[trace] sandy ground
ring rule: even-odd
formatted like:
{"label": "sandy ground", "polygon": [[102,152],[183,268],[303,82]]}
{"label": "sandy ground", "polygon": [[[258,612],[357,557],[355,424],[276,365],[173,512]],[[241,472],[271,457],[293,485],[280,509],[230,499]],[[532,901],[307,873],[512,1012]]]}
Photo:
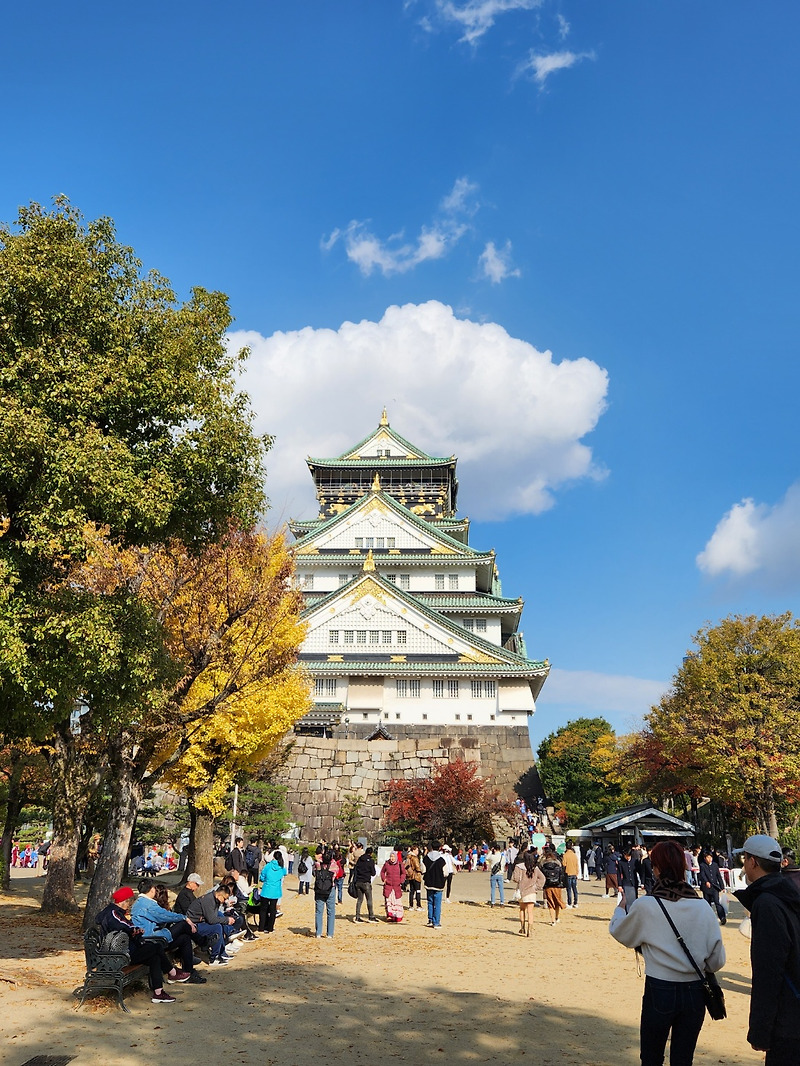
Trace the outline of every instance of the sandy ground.
{"label": "sandy ground", "polygon": [[[373,1066],[378,1062],[499,1064],[529,1062],[539,1066],[635,1066],[638,1062],[638,1020],[642,986],[633,954],[609,938],[607,925],[614,903],[602,897],[598,882],[579,882],[580,905],[553,928],[542,911],[529,939],[517,937],[517,906],[488,908],[488,876],[475,873],[456,876],[453,903],[443,907],[443,930],[426,929],[426,911],[410,913],[402,924],[353,925],[354,902],[347,897],[337,912],[335,939],[313,939],[313,896],[296,896],[296,878],[289,877],[276,933],[245,946],[227,969],[199,968],[209,979],[203,986],[169,986],[178,999],[174,1005],[153,1005],[143,985],[126,995],[130,1015],[100,996],[76,1011],[71,993],[83,978],[83,961],[79,923],[43,919],[37,910],[43,879],[16,875],[10,895],[0,896],[0,976],[17,982],[0,981],[0,1063],[21,1066],[36,1055],[72,1056],[74,1066],[130,1066],[161,1061],[186,1066],[218,1062],[264,1066]],[[742,910],[734,903],[729,923],[722,931],[729,960],[720,975],[728,1005],[728,1019],[705,1024],[695,1058],[696,1066],[754,1066],[764,1060],[745,1043],[749,990],[748,941],[737,932]]]}

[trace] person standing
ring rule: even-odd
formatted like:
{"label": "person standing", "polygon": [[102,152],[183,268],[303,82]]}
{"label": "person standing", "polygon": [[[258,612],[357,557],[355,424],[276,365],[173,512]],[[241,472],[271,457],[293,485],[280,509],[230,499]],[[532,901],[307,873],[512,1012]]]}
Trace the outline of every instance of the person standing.
{"label": "person standing", "polygon": [[711,852],[705,852],[699,865],[699,886],[703,897],[716,912],[721,925],[725,925],[727,920],[725,911],[720,902],[719,894],[725,887],[719,868],[713,860]]}
{"label": "person standing", "polygon": [[[314,865],[315,930],[315,934],[317,938],[327,937],[332,939],[334,935],[335,923],[336,893],[336,874],[338,870],[338,865],[333,858],[331,852],[326,849],[320,857],[319,862]],[[323,912],[327,912],[327,919],[326,932],[322,932]]]}
{"label": "person standing", "polygon": [[518,935],[529,937],[537,900],[537,892],[544,888],[545,882],[545,877],[538,865],[535,855],[529,851],[525,851],[521,862],[516,863],[512,875],[512,881],[516,884],[519,894],[520,928]]}
{"label": "person standing", "polygon": [[402,889],[405,878],[403,866],[399,861],[397,852],[393,850],[381,869],[380,874],[383,885],[383,892],[387,921],[399,923],[403,921]]}
{"label": "person standing", "polygon": [[789,878],[781,874],[782,851],[777,841],[766,835],[754,835],[745,840],[741,853],[747,887],[734,893],[751,916],[751,949],[752,989],[747,1040],[756,1051],[766,1051],[765,1066],[796,1066],[800,1059],[800,893]]}
{"label": "person standing", "polygon": [[610,897],[617,895],[619,888],[619,863],[621,856],[615,848],[613,844],[609,844],[606,852],[604,865],[605,873],[605,882],[606,894]]}
{"label": "person standing", "polygon": [[261,864],[263,856],[259,841],[251,839],[244,851],[244,856],[246,867],[246,874],[248,887],[257,883]]}
{"label": "person standing", "polygon": [[[355,872],[354,876],[356,888],[358,893],[356,904],[355,922],[379,922],[373,911],[372,880],[376,874],[376,870],[371,847],[367,847],[355,862]],[[366,902],[368,913],[368,919],[361,919],[361,910],[363,902]]]}
{"label": "person standing", "polygon": [[613,913],[609,927],[610,934],[626,947],[640,949],[644,957],[646,974],[640,1023],[640,1052],[642,1066],[663,1066],[665,1046],[670,1039],[670,1066],[690,1066],[705,1016],[703,985],[666,918],[671,919],[700,970],[713,973],[724,965],[725,953],[717,921],[686,881],[683,850],[677,842],[671,840],[657,843],[650,853],[655,881],[652,895],[646,895],[634,901],[627,912],[624,895]]}
{"label": "person standing", "polygon": [[284,864],[283,854],[279,849],[275,849],[270,860],[263,866],[260,876],[259,932],[273,933],[278,909],[278,904],[282,896],[282,882],[287,873]]}
{"label": "person standing", "polygon": [[446,877],[446,862],[438,841],[431,841],[423,860],[424,872],[423,876],[426,889],[428,916],[427,927],[437,929],[441,928],[441,916],[442,898]]}
{"label": "person standing", "polygon": [[578,908],[578,895],[577,884],[579,869],[579,862],[578,855],[575,851],[573,841],[569,840],[566,844],[565,850],[562,858],[566,880],[567,909]]}
{"label": "person standing", "polygon": [[422,870],[419,858],[419,849],[416,845],[410,847],[405,861],[405,869],[409,895],[408,910],[421,911],[421,894]]}
{"label": "person standing", "polygon": [[638,879],[637,870],[640,859],[634,856],[631,846],[626,846],[621,857],[617,860],[619,888],[623,893],[627,910],[638,896]]}
{"label": "person standing", "polygon": [[442,851],[445,861],[445,886],[443,902],[449,903],[453,879],[456,872],[456,866],[452,852],[452,848],[446,844],[442,846]]}
{"label": "person standing", "polygon": [[313,876],[313,861],[310,855],[308,847],[303,847],[300,854],[297,870],[298,880],[298,894],[308,894],[310,890],[310,886]]}
{"label": "person standing", "polygon": [[800,892],[800,867],[796,862],[796,855],[794,850],[788,847],[782,847],[782,875],[790,880]]}
{"label": "person standing", "polygon": [[496,892],[497,892],[499,904],[505,905],[504,891],[505,869],[505,854],[494,843],[485,862],[490,874],[490,906],[494,906]]}

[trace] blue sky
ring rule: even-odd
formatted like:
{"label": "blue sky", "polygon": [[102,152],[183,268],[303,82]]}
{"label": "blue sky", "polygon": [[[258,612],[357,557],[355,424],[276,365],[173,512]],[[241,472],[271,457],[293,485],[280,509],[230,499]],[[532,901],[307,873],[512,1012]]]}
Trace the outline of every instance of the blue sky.
{"label": "blue sky", "polygon": [[333,454],[371,430],[386,403],[393,426],[429,451],[460,455],[461,510],[473,518],[472,543],[497,549],[505,593],[525,597],[524,627],[530,654],[553,662],[534,725],[535,740],[577,714],[605,713],[619,731],[631,727],[665,687],[699,626],[728,614],[795,610],[800,579],[800,471],[798,461],[798,139],[797,5],[736,2],[638,4],[524,0],[306,0],[290,3],[101,5],[92,1],[70,7],[6,8],[2,14],[0,219],[12,220],[19,204],[65,192],[87,217],[113,216],[121,238],[184,295],[195,284],[228,292],[236,321],[231,344],[250,343],[254,353],[246,377],[260,427],[277,435],[268,477],[274,519],[312,512],[304,455]]}

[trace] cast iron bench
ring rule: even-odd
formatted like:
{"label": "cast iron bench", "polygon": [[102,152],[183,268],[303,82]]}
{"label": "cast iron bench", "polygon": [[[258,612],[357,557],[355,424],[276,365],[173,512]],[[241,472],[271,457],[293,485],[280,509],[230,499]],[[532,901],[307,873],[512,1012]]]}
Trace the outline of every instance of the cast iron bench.
{"label": "cast iron bench", "polygon": [[87,967],[83,984],[74,990],[73,994],[79,1001],[76,1006],[80,1007],[88,996],[104,991],[112,991],[116,993],[118,1002],[124,1011],[130,1013],[124,1001],[124,990],[130,985],[148,977],[149,969],[148,965],[131,963],[129,954],[119,948],[123,941],[128,941],[125,933],[112,935],[110,946],[104,947],[105,936],[99,926],[92,926],[84,935],[84,947]]}

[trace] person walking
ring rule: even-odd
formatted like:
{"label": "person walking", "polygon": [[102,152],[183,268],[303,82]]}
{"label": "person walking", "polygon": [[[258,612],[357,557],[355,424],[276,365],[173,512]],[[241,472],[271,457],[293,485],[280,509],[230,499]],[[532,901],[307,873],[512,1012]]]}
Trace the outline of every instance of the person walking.
{"label": "person walking", "polygon": [[283,855],[279,849],[274,849],[271,857],[261,870],[260,879],[259,932],[273,933],[277,914],[279,901],[282,897],[282,882],[287,873],[284,863]]}
{"label": "person walking", "polygon": [[428,915],[427,927],[437,929],[441,928],[441,916],[442,898],[446,876],[446,862],[438,841],[431,841],[423,860],[423,877],[426,888]]}
{"label": "person walking", "polygon": [[752,975],[751,998],[747,1039],[754,1050],[766,1052],[765,1066],[796,1066],[800,1059],[800,893],[790,879],[781,873],[782,852],[777,840],[765,835],[754,835],[745,840],[741,853],[747,887],[733,893],[751,916],[751,963]]}
{"label": "person walking", "polygon": [[566,843],[565,850],[562,858],[566,880],[567,909],[578,908],[578,895],[577,884],[579,869],[579,858],[574,848],[574,844],[571,840]]}
{"label": "person walking", "polygon": [[516,885],[519,892],[519,905],[520,927],[517,935],[529,937],[537,901],[537,893],[545,887],[545,877],[540,868],[534,854],[529,851],[525,851],[521,862],[516,863],[512,875],[512,880]]}
{"label": "person walking", "polygon": [[452,851],[450,845],[444,844],[441,849],[445,862],[445,886],[443,898],[443,902],[450,903],[450,898],[453,880],[457,870]]}
{"label": "person walking", "polygon": [[397,852],[393,850],[381,868],[380,875],[383,886],[383,893],[387,922],[401,923],[403,919],[402,891],[405,880],[405,875],[403,867],[399,861]]}
{"label": "person walking", "polygon": [[634,857],[631,846],[626,846],[623,850],[622,856],[617,860],[618,876],[618,885],[623,894],[627,910],[638,896],[638,890],[639,884],[637,870],[639,861],[638,857]]}
{"label": "person walking", "polygon": [[703,985],[668,921],[669,916],[701,972],[715,972],[725,964],[725,954],[718,922],[685,879],[684,855],[680,845],[671,840],[657,843],[650,852],[655,880],[652,894],[637,898],[627,910],[624,895],[620,900],[609,925],[610,934],[624,946],[642,950],[646,974],[640,1022],[640,1053],[642,1066],[663,1066],[665,1047],[670,1039],[670,1066],[690,1066],[705,1016]]}
{"label": "person walking", "polygon": [[[355,862],[355,883],[358,894],[356,904],[355,922],[378,922],[373,910],[372,881],[376,874],[376,870],[371,847],[367,847]],[[366,902],[368,913],[368,919],[361,919],[362,902]]]}
{"label": "person walking", "polygon": [[419,857],[419,849],[416,845],[410,847],[405,861],[405,870],[409,896],[408,910],[421,911],[421,896],[422,870]]}
{"label": "person walking", "polygon": [[545,879],[544,892],[545,899],[548,909],[552,915],[550,924],[554,925],[560,923],[560,912],[564,907],[561,887],[563,874],[563,867],[561,861],[552,844],[544,844],[540,865]]}
{"label": "person walking", "polygon": [[[336,875],[339,868],[330,851],[325,850],[314,867],[315,928],[315,938],[333,938],[335,927],[336,893]],[[326,932],[322,932],[324,912],[327,912],[327,919]]]}

